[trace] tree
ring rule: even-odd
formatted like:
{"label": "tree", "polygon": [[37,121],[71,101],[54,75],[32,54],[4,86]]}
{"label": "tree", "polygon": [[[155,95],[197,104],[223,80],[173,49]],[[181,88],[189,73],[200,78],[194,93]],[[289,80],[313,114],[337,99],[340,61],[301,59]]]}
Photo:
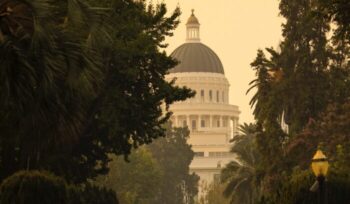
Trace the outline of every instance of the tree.
{"label": "tree", "polygon": [[97,181],[99,184],[113,189],[117,192],[122,203],[145,203],[160,204],[165,203],[169,204],[188,203],[194,203],[194,196],[198,193],[197,185],[199,178],[197,175],[189,173],[189,166],[194,156],[191,146],[187,142],[189,135],[189,130],[186,128],[172,128],[168,122],[166,136],[158,139],[151,144],[144,147],[132,153],[129,158],[130,162],[125,162],[123,158],[113,157],[113,161],[110,164],[110,169],[109,175],[100,177]]}
{"label": "tree", "polygon": [[63,179],[53,175],[47,172],[31,171],[20,171],[3,181],[0,187],[0,199],[1,203],[7,204],[14,203],[22,204],[30,202],[35,203],[41,203],[45,204],[54,203],[60,204],[69,202],[69,198],[67,193],[68,185]]}
{"label": "tree", "polygon": [[[275,203],[298,204],[314,204],[318,203],[317,192],[311,192],[310,188],[314,183],[316,179],[310,169],[302,169],[299,167],[295,167],[291,174],[283,174],[281,178],[281,182],[279,187],[275,193],[271,194],[264,194],[261,199],[259,203],[264,204],[269,203],[273,204]],[[350,198],[349,192],[350,190],[350,181],[348,173],[349,169],[348,161],[344,157],[345,155],[342,148],[339,145],[337,152],[333,157],[334,158],[331,163],[330,171],[325,184],[326,185],[327,203],[346,203]],[[345,165],[343,164],[348,163]]]}
{"label": "tree", "polygon": [[234,144],[231,150],[237,157],[237,161],[232,161],[225,166],[221,173],[221,181],[225,184],[225,188],[223,192],[225,196],[231,199],[231,203],[237,203],[252,204],[258,197],[257,178],[257,174],[259,158],[256,146],[256,134],[257,128],[255,124],[248,124],[244,123],[246,124],[240,126],[240,131],[244,134],[235,136],[232,140]]}
{"label": "tree", "polygon": [[[299,166],[304,169],[309,168],[309,158],[305,158],[305,154],[308,155],[313,155],[313,154],[321,143],[323,151],[327,152],[327,155],[330,159],[332,161],[336,159],[337,151],[338,146],[341,145],[344,149],[342,154],[347,156],[343,158],[347,160],[342,166],[350,166],[350,141],[350,135],[349,137],[350,129],[350,102],[348,99],[347,102],[341,104],[337,103],[330,104],[326,110],[321,114],[320,119],[316,120],[311,120],[305,129],[290,142],[287,147],[287,156],[292,158],[296,162],[292,164]],[[344,164],[349,163],[346,165]]]}
{"label": "tree", "polygon": [[330,89],[333,90],[330,97],[333,102],[343,102],[348,98],[350,94],[349,85],[349,80],[350,72],[349,74],[350,62],[349,60],[350,56],[350,31],[349,14],[350,2],[345,0],[331,0],[327,1],[323,0],[317,0],[318,8],[316,14],[322,17],[332,25],[333,25],[334,29],[332,30],[333,34],[329,39],[331,43],[332,51],[332,55],[330,64],[331,70],[330,68],[331,84]]}
{"label": "tree", "polygon": [[193,159],[194,155],[190,145],[186,142],[189,136],[189,130],[186,128],[171,128],[170,124],[167,124],[167,128],[166,137],[158,139],[148,146],[147,147],[159,164],[163,172],[163,177],[160,186],[160,191],[155,203],[163,204],[194,203],[194,198],[198,191],[197,184],[198,186],[199,177],[193,173],[189,174],[189,167]]}
{"label": "tree", "polygon": [[[348,148],[347,136],[348,128],[344,125],[346,116],[339,110],[344,110],[350,96],[349,71],[350,64],[349,59],[350,55],[349,42],[349,1],[337,0],[299,0],[293,1],[281,0],[279,7],[281,16],[285,18],[282,28],[283,39],[277,49],[266,47],[266,51],[258,50],[256,59],[250,64],[256,72],[256,78],[251,83],[251,88],[247,91],[257,90],[249,103],[253,107],[258,130],[256,136],[257,148],[261,156],[261,162],[258,166],[261,171],[259,176],[260,190],[264,196],[260,199],[261,203],[311,203],[308,190],[310,183],[310,172],[308,171],[310,159],[320,142],[324,142],[326,152],[330,154],[330,159],[335,159],[336,146],[340,144],[345,145],[344,149]],[[288,124],[288,130],[281,129],[282,124]],[[346,184],[347,179],[340,174],[335,177],[343,178]],[[338,114],[343,116],[343,119],[334,119]],[[331,200],[336,203],[342,202]]]}
{"label": "tree", "polygon": [[223,193],[225,188],[225,184],[215,183],[216,182],[212,183],[208,186],[205,187],[205,195],[201,198],[199,200],[198,204],[230,204],[230,198],[227,198],[223,196]]}
{"label": "tree", "polygon": [[350,36],[350,17],[349,12],[350,6],[350,2],[345,0],[328,0],[330,1],[322,0],[317,0],[318,8],[317,12],[324,16],[325,18],[335,26],[334,32],[331,39],[334,49],[333,51],[336,57],[333,60],[333,64],[336,67],[349,68],[350,64],[348,60],[350,55],[350,46],[349,42]]}
{"label": "tree", "polygon": [[[327,90],[327,80],[326,71],[330,54],[327,44],[326,34],[329,30],[329,26],[323,18],[318,18],[314,16],[313,12],[316,8],[308,1],[301,0],[292,2],[282,0],[280,3],[280,14],[286,18],[286,22],[282,25],[284,38],[279,47],[280,52],[268,47],[266,50],[271,57],[268,58],[259,51],[256,59],[251,65],[257,72],[257,77],[256,82],[265,82],[265,86],[259,86],[257,92],[251,102],[252,106],[256,105],[254,114],[259,123],[264,124],[264,129],[269,127],[264,123],[271,123],[281,121],[282,116],[286,116],[282,119],[290,126],[290,134],[300,131],[307,122],[310,117],[315,118],[320,111],[325,108],[327,100],[327,95],[323,93]],[[253,86],[255,85],[253,80]]]}
{"label": "tree", "polygon": [[102,204],[119,204],[119,202],[117,199],[116,192],[111,189],[106,189],[108,188],[96,186],[89,183],[86,183],[85,185],[79,186],[70,185],[68,189],[69,204],[93,204],[97,203]]}
{"label": "tree", "polygon": [[30,2],[24,1],[2,1],[0,22],[1,26],[0,34],[1,82],[0,86],[1,120],[1,179],[19,169],[35,168],[39,166],[38,162],[46,155],[41,153],[50,150],[54,144],[61,147],[77,140],[77,134],[80,130],[85,113],[81,111],[96,93],[93,87],[100,77],[100,71],[86,49],[79,45],[81,38],[77,33],[77,28],[82,26],[83,22],[75,21],[63,22],[54,6],[59,6],[52,2],[34,1]]}
{"label": "tree", "polygon": [[169,17],[165,17],[167,12],[165,4],[147,6],[143,1],[126,0],[102,1],[89,1],[95,5],[91,7],[85,0],[46,1],[6,0],[0,3],[0,106],[0,180],[20,169],[46,169],[66,178],[70,182],[81,183],[102,173],[107,173],[108,153],[128,155],[133,148],[149,143],[166,133],[162,125],[169,120],[170,114],[167,109],[163,112],[160,106],[163,102],[166,108],[175,101],[182,100],[195,94],[188,89],[175,86],[174,81],[170,82],[165,81],[164,76],[176,63],[158,48],[164,47],[163,41],[166,36],[170,36],[178,23],[179,9],[175,10]]}
{"label": "tree", "polygon": [[[283,39],[277,49],[266,48],[266,52],[259,50],[256,58],[251,65],[256,72],[256,79],[251,82],[251,88],[247,91],[257,90],[251,101],[258,127],[257,142],[258,149],[261,154],[261,169],[263,169],[262,188],[274,193],[279,187],[284,185],[282,175],[291,175],[296,163],[306,160],[286,155],[290,144],[296,144],[300,140],[299,136],[308,125],[309,121],[318,121],[329,104],[334,102],[339,103],[345,102],[350,95],[349,87],[349,41],[347,37],[349,29],[347,17],[349,3],[345,1],[301,0],[293,1],[281,0],[279,8],[281,16],[287,20],[282,25],[282,31]],[[336,25],[333,35],[329,38],[330,25]],[[285,122],[288,126],[288,131],[282,130],[281,124]],[[305,149],[298,148],[298,155],[305,154]],[[307,148],[308,153],[312,151]]]}
{"label": "tree", "polygon": [[121,203],[130,204],[135,204],[139,203],[150,204],[154,203],[159,193],[161,181],[163,176],[163,172],[158,163],[152,156],[152,154],[145,148],[140,148],[131,154],[129,158],[131,162],[126,162],[122,157],[118,157],[112,156],[113,160],[109,163],[110,170],[109,174],[98,178],[97,183],[108,188],[112,189],[116,192]]}

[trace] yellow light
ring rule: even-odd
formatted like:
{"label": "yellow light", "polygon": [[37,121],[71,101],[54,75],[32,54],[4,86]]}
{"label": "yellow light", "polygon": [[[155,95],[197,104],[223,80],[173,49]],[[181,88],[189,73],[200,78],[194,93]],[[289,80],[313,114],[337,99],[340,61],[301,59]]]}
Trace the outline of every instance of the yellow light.
{"label": "yellow light", "polygon": [[316,177],[320,177],[321,176],[325,177],[326,176],[328,172],[329,164],[326,157],[321,150],[317,150],[312,160],[311,166],[312,170]]}

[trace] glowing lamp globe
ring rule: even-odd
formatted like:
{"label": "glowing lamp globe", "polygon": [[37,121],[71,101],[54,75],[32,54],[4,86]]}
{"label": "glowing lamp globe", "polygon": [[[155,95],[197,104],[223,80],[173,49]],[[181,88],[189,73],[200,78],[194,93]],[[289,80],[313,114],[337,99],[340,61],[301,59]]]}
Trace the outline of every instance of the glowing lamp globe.
{"label": "glowing lamp globe", "polygon": [[312,170],[316,177],[324,177],[326,176],[328,172],[329,164],[327,158],[323,153],[321,150],[317,150],[312,160],[311,166]]}

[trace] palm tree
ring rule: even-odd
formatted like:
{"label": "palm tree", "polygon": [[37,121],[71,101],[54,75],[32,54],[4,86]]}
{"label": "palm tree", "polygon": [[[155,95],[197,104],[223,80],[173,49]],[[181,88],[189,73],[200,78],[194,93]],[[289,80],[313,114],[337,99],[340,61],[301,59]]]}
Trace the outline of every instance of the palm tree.
{"label": "palm tree", "polygon": [[256,186],[256,169],[257,165],[258,157],[255,145],[255,136],[257,129],[256,124],[247,124],[245,123],[239,127],[242,134],[235,136],[232,140],[234,144],[231,150],[232,153],[236,154],[237,158],[237,161],[232,161],[222,170],[221,174],[222,182],[226,184],[226,187],[224,191],[224,196],[231,197],[231,204],[253,204],[258,194]]}
{"label": "palm tree", "polygon": [[84,109],[94,96],[99,80],[100,73],[97,58],[88,47],[89,28],[86,22],[90,23],[94,21],[82,20],[92,16],[80,1],[28,0],[3,0],[0,4],[0,121],[1,143],[6,145],[0,151],[1,162],[0,167],[4,173],[0,178],[15,169],[22,168],[31,168],[37,166],[40,160],[45,157],[47,152],[58,146],[62,148],[77,140],[85,118]]}

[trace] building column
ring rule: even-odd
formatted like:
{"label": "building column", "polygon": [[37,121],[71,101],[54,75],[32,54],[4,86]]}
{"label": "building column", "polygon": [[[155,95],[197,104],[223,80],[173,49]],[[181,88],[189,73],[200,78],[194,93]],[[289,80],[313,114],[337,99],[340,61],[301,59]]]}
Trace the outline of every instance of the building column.
{"label": "building column", "polygon": [[197,115],[196,119],[197,117],[197,130],[201,129],[200,128],[200,115]]}
{"label": "building column", "polygon": [[[232,139],[237,133],[236,134],[235,119],[234,117],[229,117],[229,120],[230,132],[228,140]],[[232,122],[232,128],[231,125],[231,120]]]}
{"label": "building column", "polygon": [[220,125],[220,127],[223,128],[224,127],[223,124],[223,116],[221,114],[219,117]]}
{"label": "building column", "polygon": [[238,121],[236,117],[233,117],[233,132],[235,136],[238,132]]}
{"label": "building column", "polygon": [[213,116],[211,115],[209,115],[209,121],[210,125],[209,123],[209,128],[212,128],[213,127],[212,123],[213,121],[212,120]]}

